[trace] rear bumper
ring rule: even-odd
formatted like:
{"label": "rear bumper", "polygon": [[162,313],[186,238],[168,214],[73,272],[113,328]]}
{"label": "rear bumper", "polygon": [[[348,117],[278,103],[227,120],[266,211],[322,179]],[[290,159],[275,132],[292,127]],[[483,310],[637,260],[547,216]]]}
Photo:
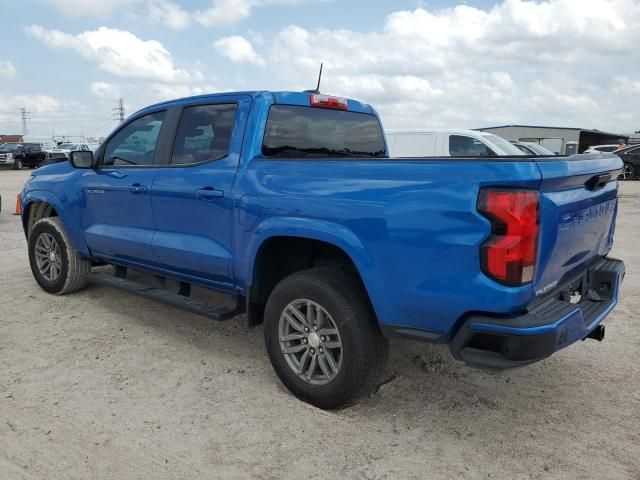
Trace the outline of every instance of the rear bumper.
{"label": "rear bumper", "polygon": [[[562,292],[529,309],[521,315],[512,317],[500,317],[484,315],[474,315],[467,318],[459,328],[450,345],[454,357],[474,366],[497,369],[517,367],[538,361],[575,342],[584,339],[596,329],[617,303],[619,288],[625,273],[624,264],[621,260],[605,258],[587,270]],[[571,303],[568,299],[568,293],[577,290],[582,292],[581,300],[577,303]]]}

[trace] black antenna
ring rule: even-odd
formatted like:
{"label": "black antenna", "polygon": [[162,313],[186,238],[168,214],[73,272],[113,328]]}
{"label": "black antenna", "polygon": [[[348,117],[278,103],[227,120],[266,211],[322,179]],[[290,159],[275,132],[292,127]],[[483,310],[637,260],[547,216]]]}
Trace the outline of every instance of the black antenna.
{"label": "black antenna", "polygon": [[318,93],[320,93],[320,89],[319,91],[321,80],[323,68],[323,64],[321,61],[320,69],[319,73],[317,86],[315,91]]}
{"label": "black antenna", "polygon": [[312,93],[319,94],[320,92],[319,90],[320,86],[323,68],[323,63],[321,63],[320,68],[318,79],[317,86],[315,90],[306,90],[304,91],[308,93]]}

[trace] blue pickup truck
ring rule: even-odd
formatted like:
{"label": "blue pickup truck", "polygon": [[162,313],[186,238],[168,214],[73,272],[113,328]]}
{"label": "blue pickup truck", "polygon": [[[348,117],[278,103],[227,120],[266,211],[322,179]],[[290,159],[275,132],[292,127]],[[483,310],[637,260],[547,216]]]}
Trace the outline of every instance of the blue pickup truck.
{"label": "blue pickup truck", "polygon": [[[21,194],[22,217],[32,273],[42,289],[54,294],[70,293],[91,282],[120,288],[219,320],[245,314],[249,326],[263,324],[266,349],[277,375],[295,396],[322,408],[332,408],[352,401],[374,388],[386,362],[389,337],[403,337],[448,344],[454,357],[476,367],[502,369],[536,362],[579,340],[604,338],[603,320],[616,304],[624,270],[623,262],[607,256],[612,247],[621,159],[608,153],[562,157],[495,157],[389,158],[380,120],[372,107],[357,101],[310,92],[254,92],[203,95],[157,104],[137,112],[116,129],[96,152],[72,151],[69,161],[41,168],[29,177]],[[193,289],[203,287],[228,294],[228,307],[194,298]],[[142,271],[155,282],[139,280]]]}

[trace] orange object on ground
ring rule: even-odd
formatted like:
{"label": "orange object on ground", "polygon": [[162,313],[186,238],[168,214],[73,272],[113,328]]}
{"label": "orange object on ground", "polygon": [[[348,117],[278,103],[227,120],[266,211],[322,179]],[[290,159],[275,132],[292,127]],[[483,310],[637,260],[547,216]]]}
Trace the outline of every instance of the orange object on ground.
{"label": "orange object on ground", "polygon": [[21,215],[21,209],[20,196],[18,193],[16,200],[16,204],[15,211],[14,215]]}

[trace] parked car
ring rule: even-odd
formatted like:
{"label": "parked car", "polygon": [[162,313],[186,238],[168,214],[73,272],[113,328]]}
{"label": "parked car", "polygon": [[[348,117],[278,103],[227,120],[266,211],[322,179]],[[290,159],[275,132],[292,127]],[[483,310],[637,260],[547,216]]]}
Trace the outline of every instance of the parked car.
{"label": "parked car", "polygon": [[501,137],[494,134],[471,130],[429,129],[423,130],[386,130],[385,133],[389,150],[391,157],[432,157],[445,156],[468,157],[515,156],[525,155],[522,151]]}
{"label": "parked car", "polygon": [[14,169],[21,169],[24,165],[30,168],[34,168],[40,164],[44,159],[46,154],[38,143],[25,143],[9,142],[0,146],[0,165],[12,165]]}
{"label": "parked car", "polygon": [[548,149],[536,143],[530,142],[510,142],[514,145],[527,155],[542,156],[553,156],[557,154]]}
{"label": "parked car", "polygon": [[613,152],[619,149],[620,147],[616,144],[607,144],[605,145],[598,145],[592,146],[586,149],[583,153],[586,154],[604,152],[609,152],[607,153]]}
{"label": "parked car", "polygon": [[[449,344],[453,356],[469,364],[492,369],[522,366],[542,359],[579,340],[604,337],[603,320],[616,304],[625,264],[607,256],[612,246],[621,160],[613,155],[558,157],[514,157],[389,158],[379,118],[372,107],[354,100],[303,92],[246,92],[199,96],[156,104],[135,113],[106,139],[98,151],[71,152],[70,161],[36,169],[20,194],[30,265],[37,284],[54,295],[78,291],[87,281],[113,286],[222,321],[244,312],[249,326],[264,323],[265,347],[277,375],[293,394],[321,408],[334,408],[372,390],[385,366],[389,337],[396,336]],[[208,305],[189,296],[193,285],[228,293],[231,307]],[[129,270],[141,270],[155,275],[155,286],[139,283]],[[112,263],[114,274],[92,270],[93,262]]]}
{"label": "parked car", "polygon": [[89,151],[91,150],[87,144],[81,143],[63,143],[56,146],[56,147],[48,151],[46,159],[41,166],[67,161],[71,151]]}
{"label": "parked car", "polygon": [[614,154],[621,158],[624,164],[623,171],[620,176],[620,179],[625,180],[636,179],[640,173],[640,145],[634,145],[623,149],[615,151]]}

